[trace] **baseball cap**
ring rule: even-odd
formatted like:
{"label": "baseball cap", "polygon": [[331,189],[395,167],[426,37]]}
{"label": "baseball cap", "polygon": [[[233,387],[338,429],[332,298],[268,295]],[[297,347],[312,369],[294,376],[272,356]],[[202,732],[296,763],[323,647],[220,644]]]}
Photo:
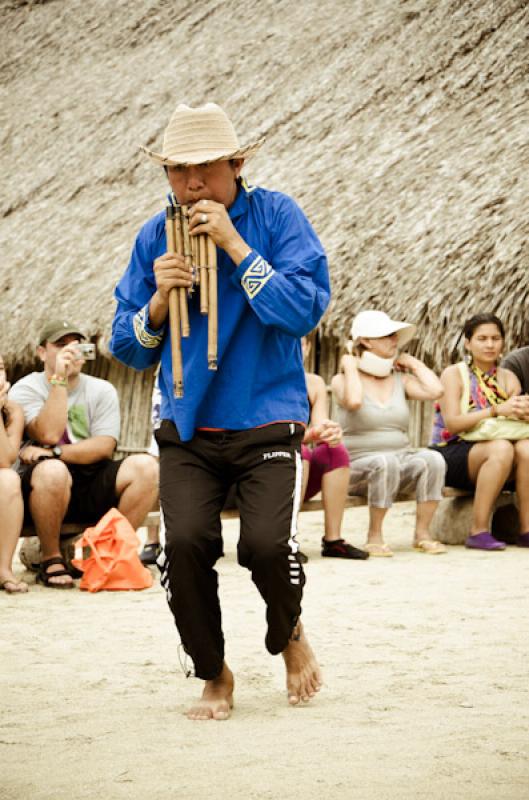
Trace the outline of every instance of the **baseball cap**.
{"label": "baseball cap", "polygon": [[361,338],[380,338],[397,333],[399,346],[403,346],[412,339],[416,331],[416,326],[409,323],[393,320],[384,312],[376,310],[367,310],[359,313],[354,319],[351,328],[351,336],[354,342]]}
{"label": "baseball cap", "polygon": [[56,319],[47,321],[42,328],[39,335],[39,344],[42,344],[46,342],[54,343],[64,336],[73,334],[77,335],[82,339],[86,338],[84,334],[79,330],[79,327],[65,320],[59,319]]}

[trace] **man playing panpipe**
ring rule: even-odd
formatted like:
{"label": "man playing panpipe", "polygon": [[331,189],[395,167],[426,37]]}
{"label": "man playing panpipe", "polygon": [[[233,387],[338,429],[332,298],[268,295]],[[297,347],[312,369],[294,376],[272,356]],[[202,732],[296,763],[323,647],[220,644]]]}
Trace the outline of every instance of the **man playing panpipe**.
{"label": "man playing panpipe", "polygon": [[300,622],[302,589],[305,581],[295,536],[302,475],[300,444],[309,411],[299,338],[315,327],[328,304],[330,294],[327,261],[321,244],[296,202],[281,193],[248,187],[241,177],[243,162],[262,142],[241,147],[232,124],[219,106],[210,103],[200,108],[178,105],[165,132],[162,154],[143,149],[155,163],[164,165],[175,202],[188,207],[190,237],[207,233],[216,245],[218,268],[218,337],[217,370],[207,369],[207,319],[201,315],[198,290],[189,299],[190,336],[181,340],[184,395],[174,397],[168,314],[170,289],[191,286],[191,274],[183,256],[167,251],[164,213],[154,216],[139,231],[128,268],[116,289],[117,306],[110,349],[119,360],[139,370],[161,362],[159,382],[162,396],[161,423],[156,435],[160,451],[161,501],[166,528],[166,544],[158,562],[169,603],[186,653],[193,660],[195,676],[205,681],[202,697],[186,714],[192,719],[227,719],[233,703],[233,675],[225,661],[215,563],[223,553],[220,516],[229,488],[234,484],[240,516],[239,564],[247,567],[267,607],[266,647],[272,655],[282,653],[286,665],[288,700],[293,705],[310,700],[321,686],[321,674]]}

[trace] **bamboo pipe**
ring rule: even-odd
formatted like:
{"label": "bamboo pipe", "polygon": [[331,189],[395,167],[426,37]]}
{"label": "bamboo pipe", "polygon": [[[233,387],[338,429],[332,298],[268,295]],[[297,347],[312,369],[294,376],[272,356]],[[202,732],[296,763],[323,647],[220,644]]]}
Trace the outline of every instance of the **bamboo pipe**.
{"label": "bamboo pipe", "polygon": [[[190,336],[190,331],[186,287],[178,287],[178,297],[180,313],[181,327],[181,336],[186,337]],[[184,257],[184,238],[181,213],[181,207],[177,205],[175,208],[174,220],[175,242],[176,253]]]}
{"label": "bamboo pipe", "polygon": [[218,308],[217,275],[217,254],[215,242],[209,236],[207,237],[208,267],[207,273],[208,277],[209,312],[208,315],[208,369],[213,370],[217,370],[218,330]]}
{"label": "bamboo pipe", "polygon": [[[181,329],[179,300],[176,286],[169,291],[169,317],[172,361],[173,383],[173,392],[175,398],[182,398],[184,393],[183,374],[183,367],[181,345]],[[166,226],[167,252],[176,253],[175,230],[174,222],[176,210],[172,205],[166,207]]]}
{"label": "bamboo pipe", "polygon": [[[188,214],[188,209],[187,205],[181,205],[180,210],[181,226],[183,237],[183,250],[186,268],[187,267],[190,271],[194,279],[195,266],[193,254],[191,238],[189,233]],[[194,285],[193,282],[188,294],[192,294],[194,289]]]}
{"label": "bamboo pipe", "polygon": [[200,276],[200,310],[201,314],[208,314],[209,303],[208,290],[208,277],[207,262],[208,258],[207,241],[207,236],[203,234],[200,234],[196,237],[198,240],[197,248],[198,252],[198,261]]}

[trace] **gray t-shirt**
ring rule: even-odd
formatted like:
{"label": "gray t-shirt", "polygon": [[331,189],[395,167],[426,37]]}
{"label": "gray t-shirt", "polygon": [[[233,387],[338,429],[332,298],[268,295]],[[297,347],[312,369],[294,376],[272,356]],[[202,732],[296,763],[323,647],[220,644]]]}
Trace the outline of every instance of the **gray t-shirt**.
{"label": "gray t-shirt", "polygon": [[515,350],[508,354],[502,361],[500,366],[513,372],[518,378],[521,384],[523,394],[529,394],[529,345]]}
{"label": "gray t-shirt", "polygon": [[[111,436],[118,442],[120,433],[120,417],[118,396],[115,387],[107,381],[88,375],[80,374],[78,384],[74,390],[68,392],[68,417],[67,428],[58,444],[73,443],[95,436]],[[26,426],[38,416],[48,397],[51,387],[44,372],[33,372],[16,382],[9,392],[9,398],[20,405],[24,412]]]}

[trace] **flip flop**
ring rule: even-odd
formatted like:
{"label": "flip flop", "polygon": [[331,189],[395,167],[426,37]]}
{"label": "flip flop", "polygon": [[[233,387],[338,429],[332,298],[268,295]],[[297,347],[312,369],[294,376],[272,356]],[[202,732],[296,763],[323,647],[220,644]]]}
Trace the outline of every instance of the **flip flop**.
{"label": "flip flop", "polygon": [[393,557],[394,554],[387,544],[379,543],[367,543],[363,548],[373,557]]}
{"label": "flip flop", "polygon": [[418,550],[421,552],[434,555],[447,553],[447,548],[440,542],[436,540],[421,540],[419,541],[415,541],[413,545],[414,549]]}
{"label": "flip flop", "polygon": [[[6,579],[0,583],[0,590],[4,591],[8,594],[16,594],[27,593],[29,589],[28,585],[23,581],[18,581],[11,579]],[[8,584],[9,585],[15,588],[8,588]]]}

